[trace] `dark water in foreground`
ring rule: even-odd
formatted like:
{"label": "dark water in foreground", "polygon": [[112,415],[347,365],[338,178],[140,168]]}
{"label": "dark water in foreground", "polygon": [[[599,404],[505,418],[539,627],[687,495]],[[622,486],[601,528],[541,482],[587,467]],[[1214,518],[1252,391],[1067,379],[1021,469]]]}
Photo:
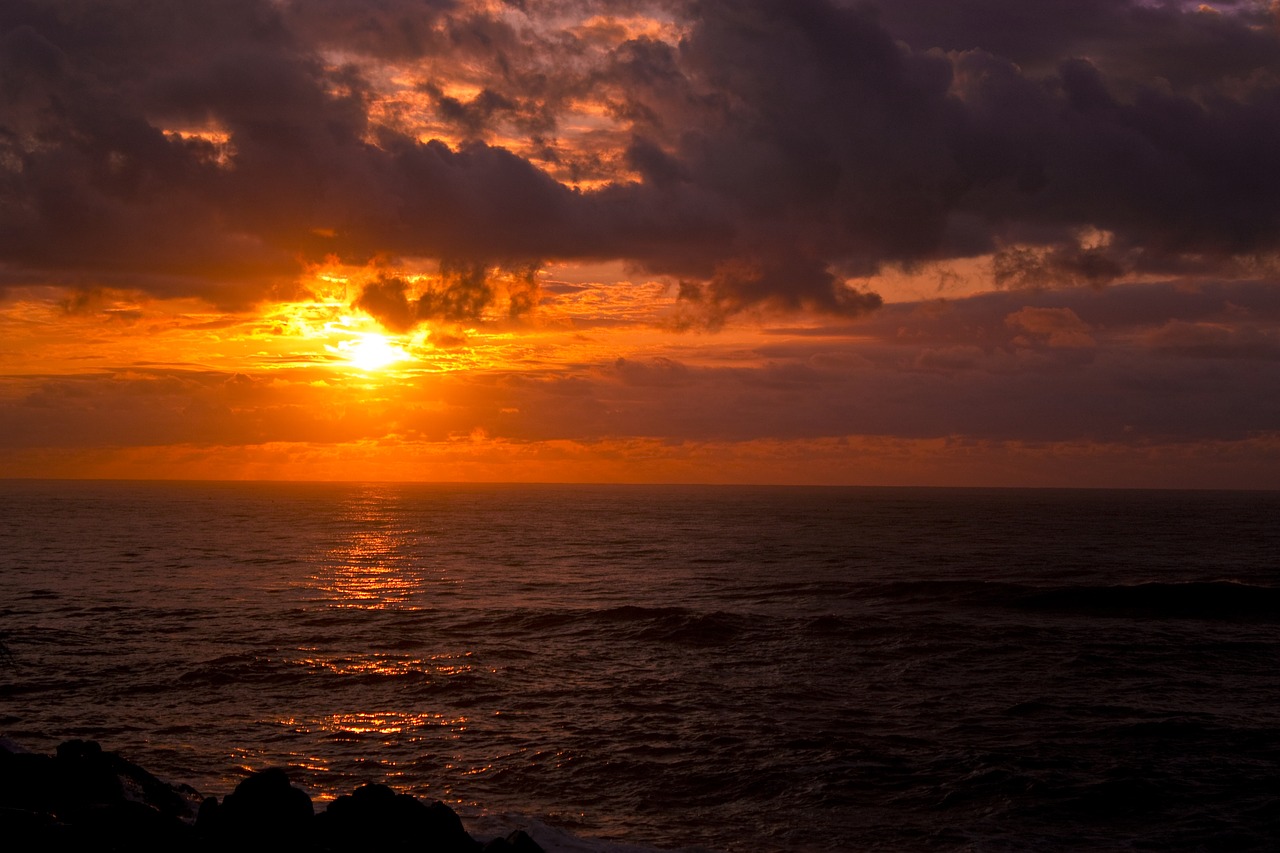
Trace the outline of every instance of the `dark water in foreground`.
{"label": "dark water in foreground", "polygon": [[478,828],[535,819],[547,846],[591,851],[628,844],[725,850],[1276,850],[1280,828],[1280,494],[935,490],[0,482],[0,624],[16,663],[0,669],[0,733],[42,752],[68,737],[94,737],[161,776],[224,795],[248,769],[281,764],[320,801],[371,780],[452,803]]}

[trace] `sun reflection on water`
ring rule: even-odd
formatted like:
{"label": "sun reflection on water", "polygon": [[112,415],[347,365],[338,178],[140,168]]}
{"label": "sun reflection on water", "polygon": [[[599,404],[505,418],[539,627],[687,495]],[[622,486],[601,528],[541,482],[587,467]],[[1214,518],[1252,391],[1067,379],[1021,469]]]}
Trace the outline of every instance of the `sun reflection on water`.
{"label": "sun reflection on water", "polygon": [[358,531],[351,539],[331,551],[331,571],[325,576],[317,577],[319,590],[328,595],[330,606],[372,609],[383,609],[406,605],[411,601],[419,586],[404,556],[405,547],[414,544],[404,531],[388,530]]}
{"label": "sun reflection on water", "polygon": [[[308,788],[318,803],[326,803],[366,782],[379,782],[416,796],[450,800],[453,788],[438,772],[459,770],[461,775],[481,775],[491,767],[472,764],[448,745],[461,740],[472,722],[466,715],[416,711],[377,710],[340,712],[317,716],[276,718],[270,722],[293,738],[312,741],[313,746],[287,752],[287,765],[306,771]],[[247,775],[254,758],[245,755],[241,770]],[[424,765],[433,769],[424,775]]]}
{"label": "sun reflection on water", "polygon": [[322,568],[310,579],[329,607],[379,609],[416,609],[427,605],[430,588],[449,581],[437,573],[427,546],[428,535],[404,516],[403,506],[394,490],[387,487],[368,486],[350,500],[341,526],[348,534],[329,549],[321,563]]}
{"label": "sun reflection on water", "polygon": [[419,675],[451,676],[473,672],[473,666],[469,659],[474,655],[470,652],[437,654],[422,658],[412,656],[374,653],[340,657],[323,655],[317,647],[298,649],[305,655],[290,662],[316,670],[341,675],[378,675],[392,677]]}
{"label": "sun reflection on water", "polygon": [[[320,733],[357,736],[372,735],[392,735],[420,733],[429,729],[448,728],[456,735],[466,730],[469,720],[464,716],[449,716],[438,713],[409,713],[390,711],[337,713],[308,720],[286,718],[276,721],[278,725],[284,726],[299,734],[311,734]],[[411,742],[428,739],[420,734],[410,738]]]}
{"label": "sun reflection on water", "polygon": [[371,484],[353,488],[305,578],[308,633],[284,655],[291,670],[304,672],[325,696],[324,707],[291,708],[290,715],[269,721],[289,748],[285,762],[305,772],[312,793],[320,803],[351,791],[358,784],[374,780],[420,797],[452,798],[448,777],[484,775],[493,768],[491,757],[476,753],[468,738],[472,723],[455,699],[494,671],[478,660],[464,640],[439,637],[433,612],[448,605],[461,583],[436,545],[433,517],[424,513],[424,503],[405,501],[402,486]]}
{"label": "sun reflection on water", "polygon": [[445,645],[430,631],[430,614],[456,586],[433,542],[430,518],[407,508],[400,487],[368,484],[349,493],[329,543],[324,543],[306,580],[308,612],[318,630],[287,653],[286,663],[325,684],[326,708],[296,709],[269,721],[290,744],[286,763],[305,772],[311,790],[321,803],[354,788],[358,783],[376,781],[418,796],[450,798],[450,787],[440,776],[482,774],[491,769],[488,761],[467,754],[465,736],[472,721],[456,708],[434,696],[454,678],[472,679],[484,671],[470,650],[456,643]]}

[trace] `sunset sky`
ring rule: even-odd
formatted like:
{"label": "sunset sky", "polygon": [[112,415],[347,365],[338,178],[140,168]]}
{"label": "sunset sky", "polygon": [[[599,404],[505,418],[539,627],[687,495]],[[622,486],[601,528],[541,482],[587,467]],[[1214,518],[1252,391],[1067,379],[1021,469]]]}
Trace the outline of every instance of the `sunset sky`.
{"label": "sunset sky", "polygon": [[0,476],[1280,488],[1280,1],[1187,3],[1158,0],[505,0],[5,0],[0,5]]}

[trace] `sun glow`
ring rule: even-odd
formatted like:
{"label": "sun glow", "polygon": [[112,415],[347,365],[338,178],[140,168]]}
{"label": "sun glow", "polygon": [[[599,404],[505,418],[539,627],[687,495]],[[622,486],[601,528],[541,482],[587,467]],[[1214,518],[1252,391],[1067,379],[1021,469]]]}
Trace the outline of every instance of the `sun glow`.
{"label": "sun glow", "polygon": [[383,369],[397,362],[411,360],[411,356],[402,348],[394,343],[386,336],[376,333],[360,333],[357,339],[340,343],[337,348],[352,366],[362,371],[371,372]]}

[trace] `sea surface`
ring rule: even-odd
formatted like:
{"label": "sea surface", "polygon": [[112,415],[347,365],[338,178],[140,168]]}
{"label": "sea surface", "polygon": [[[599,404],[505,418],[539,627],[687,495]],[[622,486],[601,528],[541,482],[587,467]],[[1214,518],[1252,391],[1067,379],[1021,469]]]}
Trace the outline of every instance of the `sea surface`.
{"label": "sea surface", "polygon": [[453,805],[478,835],[525,825],[550,850],[865,851],[1280,850],[1280,493],[997,490],[0,481],[0,629],[11,657],[0,661],[0,734],[38,752],[71,737],[96,739],[160,776],[222,797],[251,770],[280,765],[320,803],[371,780]]}

